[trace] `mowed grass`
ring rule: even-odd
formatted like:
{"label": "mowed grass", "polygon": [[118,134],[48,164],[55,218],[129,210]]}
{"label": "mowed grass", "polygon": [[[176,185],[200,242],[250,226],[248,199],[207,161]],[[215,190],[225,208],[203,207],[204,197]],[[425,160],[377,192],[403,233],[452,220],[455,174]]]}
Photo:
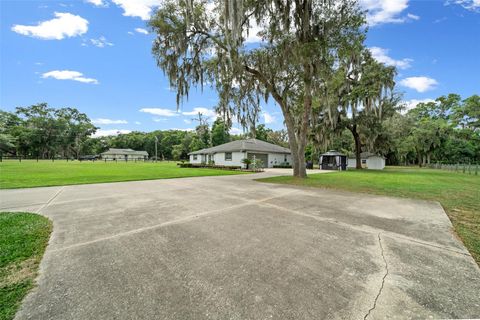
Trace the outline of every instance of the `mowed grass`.
{"label": "mowed grass", "polygon": [[52,186],[84,184],[141,180],[163,179],[188,177],[207,176],[229,175],[240,174],[245,172],[216,169],[192,168],[179,168],[175,162],[126,162],[118,161],[118,163],[111,161],[106,162],[100,161],[93,162],[89,161],[84,162],[59,160],[54,162],[46,160],[36,162],[36,160],[23,160],[22,162],[9,160],[0,163],[0,189],[22,188],[48,186]]}
{"label": "mowed grass", "polygon": [[451,172],[442,170],[411,168],[392,168],[381,171],[365,170],[356,170],[325,174],[309,175],[307,179],[298,179],[288,176],[283,176],[261,179],[259,181],[274,183],[289,184],[312,187],[337,189],[398,197],[412,198],[436,201],[441,203],[451,220],[455,230],[480,266],[480,175]]}
{"label": "mowed grass", "polygon": [[52,227],[50,220],[37,214],[25,213],[0,213],[0,316],[0,320],[14,319],[13,318],[24,297],[35,284],[39,264],[45,250],[50,234]]}

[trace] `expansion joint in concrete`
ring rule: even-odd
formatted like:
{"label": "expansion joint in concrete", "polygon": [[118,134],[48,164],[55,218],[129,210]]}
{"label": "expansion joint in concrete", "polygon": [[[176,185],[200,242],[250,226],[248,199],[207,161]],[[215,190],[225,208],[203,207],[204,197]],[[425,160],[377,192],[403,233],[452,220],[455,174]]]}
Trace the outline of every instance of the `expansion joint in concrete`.
{"label": "expansion joint in concrete", "polygon": [[40,212],[51,204],[59,195],[65,188],[66,187],[61,187],[47,202],[36,211],[36,213],[40,213]]}
{"label": "expansion joint in concrete", "polygon": [[389,273],[388,264],[385,257],[384,250],[382,244],[381,238],[381,234],[379,232],[378,237],[378,239],[382,257],[385,267],[385,272],[382,278],[382,280],[381,285],[377,294],[374,300],[373,306],[369,309],[366,315],[364,316],[364,320],[366,320],[370,315],[372,311],[374,311],[377,305],[377,302],[383,290],[385,282],[385,280]]}

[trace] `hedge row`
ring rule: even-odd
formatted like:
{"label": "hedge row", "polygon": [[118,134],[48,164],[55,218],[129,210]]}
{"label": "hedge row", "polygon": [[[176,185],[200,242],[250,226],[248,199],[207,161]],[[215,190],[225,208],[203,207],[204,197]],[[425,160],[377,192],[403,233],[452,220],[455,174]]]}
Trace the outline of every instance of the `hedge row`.
{"label": "hedge row", "polygon": [[240,170],[241,168],[241,166],[229,166],[219,165],[203,164],[183,163],[176,164],[182,168],[210,168],[214,169],[233,170]]}
{"label": "hedge row", "polygon": [[292,166],[290,165],[273,165],[273,168],[292,168]]}

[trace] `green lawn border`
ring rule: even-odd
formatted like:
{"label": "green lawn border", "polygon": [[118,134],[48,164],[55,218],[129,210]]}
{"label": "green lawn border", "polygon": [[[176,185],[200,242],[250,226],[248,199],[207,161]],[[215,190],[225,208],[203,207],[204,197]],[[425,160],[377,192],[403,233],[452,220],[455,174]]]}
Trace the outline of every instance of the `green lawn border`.
{"label": "green lawn border", "polygon": [[14,318],[16,313],[20,307],[23,299],[36,285],[36,279],[38,275],[39,266],[49,241],[52,230],[52,222],[47,218],[38,214],[25,212],[0,212],[0,320],[10,320]]}

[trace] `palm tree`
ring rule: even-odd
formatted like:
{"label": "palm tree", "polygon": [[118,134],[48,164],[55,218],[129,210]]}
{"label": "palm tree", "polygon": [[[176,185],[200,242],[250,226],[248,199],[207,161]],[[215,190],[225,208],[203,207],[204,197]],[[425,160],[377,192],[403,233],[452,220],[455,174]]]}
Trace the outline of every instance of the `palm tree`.
{"label": "palm tree", "polygon": [[245,158],[241,160],[242,163],[246,165],[246,169],[249,169],[250,164],[252,163],[251,159]]}

